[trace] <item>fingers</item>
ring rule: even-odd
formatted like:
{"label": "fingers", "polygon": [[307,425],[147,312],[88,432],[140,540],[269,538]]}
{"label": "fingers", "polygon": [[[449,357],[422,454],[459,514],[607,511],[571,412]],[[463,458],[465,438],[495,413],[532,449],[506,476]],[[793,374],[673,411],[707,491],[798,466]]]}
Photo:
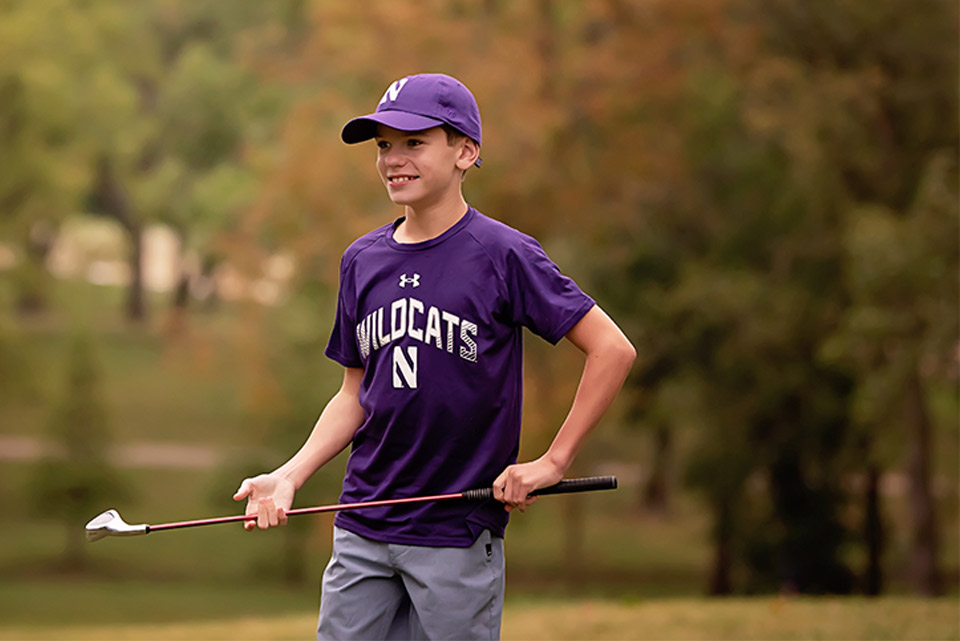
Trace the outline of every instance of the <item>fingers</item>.
{"label": "fingers", "polygon": [[250,479],[245,479],[241,484],[237,491],[233,496],[233,500],[238,501],[242,500],[248,496],[252,493],[253,487],[252,483]]}
{"label": "fingers", "polygon": [[523,512],[535,502],[536,498],[529,495],[537,489],[553,485],[562,479],[564,471],[552,461],[544,456],[537,460],[508,466],[497,478],[493,484],[494,497],[504,503],[507,511],[519,509]]}
{"label": "fingers", "polygon": [[[266,474],[258,477],[245,479],[233,497],[236,501],[247,499],[245,514],[254,517],[244,521],[243,526],[245,530],[250,531],[257,528],[262,529],[287,524],[287,515],[283,507],[278,507],[274,499],[275,489],[267,482]],[[282,499],[280,503],[286,503]]]}
{"label": "fingers", "polygon": [[505,504],[506,511],[509,512],[514,509],[514,505],[508,501],[506,492],[507,484],[508,484],[507,477],[508,467],[494,482],[492,486],[493,492],[493,497],[497,500]]}
{"label": "fingers", "polygon": [[494,499],[505,503],[505,498],[506,470],[499,475],[492,485],[493,495]]}
{"label": "fingers", "polygon": [[541,497],[535,496],[527,498],[524,504],[519,504],[515,505],[507,504],[505,505],[505,509],[507,512],[511,512],[515,509],[519,509],[521,513],[525,513],[526,509],[535,503]]}
{"label": "fingers", "polygon": [[256,526],[261,530],[280,525],[286,524],[287,520],[286,515],[282,509],[277,507],[273,499],[268,497],[261,499],[257,502],[257,515]]}
{"label": "fingers", "polygon": [[260,499],[257,503],[258,509],[257,527],[262,530],[277,524],[276,508],[275,505],[271,499]]}
{"label": "fingers", "polygon": [[[234,501],[240,501],[251,496],[253,492],[254,488],[252,480],[248,478],[243,480],[238,489],[232,497]],[[246,516],[256,513],[252,499],[247,501],[245,512]],[[256,525],[254,521],[250,520],[243,521],[243,526],[246,531],[251,531]]]}
{"label": "fingers", "polygon": [[[247,502],[245,509],[245,515],[249,516],[258,514],[258,504],[251,497]],[[256,519],[248,519],[243,522],[243,526],[246,531],[251,531],[256,528],[257,523]],[[248,496],[251,492],[247,492]]]}
{"label": "fingers", "polygon": [[515,509],[525,512],[526,508],[537,499],[528,495],[537,488],[534,484],[524,479],[522,475],[518,473],[515,467],[511,465],[493,483],[494,498],[504,503],[506,511],[510,512]]}

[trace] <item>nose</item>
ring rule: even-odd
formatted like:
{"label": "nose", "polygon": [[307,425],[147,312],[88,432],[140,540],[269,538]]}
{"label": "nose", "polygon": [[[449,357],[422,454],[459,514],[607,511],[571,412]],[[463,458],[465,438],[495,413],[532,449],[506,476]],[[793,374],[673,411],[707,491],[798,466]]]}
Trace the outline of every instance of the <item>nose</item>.
{"label": "nose", "polygon": [[401,165],[406,161],[401,149],[400,150],[395,147],[391,147],[387,149],[382,149],[380,155],[380,160],[386,167],[397,167]]}

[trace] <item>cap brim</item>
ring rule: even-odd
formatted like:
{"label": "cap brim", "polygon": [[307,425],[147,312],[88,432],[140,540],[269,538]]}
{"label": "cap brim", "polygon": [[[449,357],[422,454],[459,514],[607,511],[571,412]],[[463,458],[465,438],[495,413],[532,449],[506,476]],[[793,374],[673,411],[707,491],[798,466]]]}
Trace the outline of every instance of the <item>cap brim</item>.
{"label": "cap brim", "polygon": [[380,112],[352,119],[343,128],[341,132],[341,139],[348,144],[360,143],[377,136],[377,125],[381,124],[402,131],[418,131],[442,125],[443,121],[416,114],[406,112],[385,110]]}

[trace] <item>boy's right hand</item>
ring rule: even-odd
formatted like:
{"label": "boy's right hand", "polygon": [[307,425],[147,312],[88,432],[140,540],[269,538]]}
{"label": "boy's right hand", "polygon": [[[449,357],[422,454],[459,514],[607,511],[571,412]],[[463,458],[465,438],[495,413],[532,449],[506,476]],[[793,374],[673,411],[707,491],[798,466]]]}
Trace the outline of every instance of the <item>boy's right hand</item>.
{"label": "boy's right hand", "polygon": [[244,522],[244,527],[248,532],[255,528],[266,529],[272,526],[285,525],[287,521],[286,511],[291,508],[296,489],[293,483],[284,477],[273,474],[262,474],[244,480],[233,497],[237,501],[247,498],[245,514],[250,515],[257,515],[257,520],[248,520]]}

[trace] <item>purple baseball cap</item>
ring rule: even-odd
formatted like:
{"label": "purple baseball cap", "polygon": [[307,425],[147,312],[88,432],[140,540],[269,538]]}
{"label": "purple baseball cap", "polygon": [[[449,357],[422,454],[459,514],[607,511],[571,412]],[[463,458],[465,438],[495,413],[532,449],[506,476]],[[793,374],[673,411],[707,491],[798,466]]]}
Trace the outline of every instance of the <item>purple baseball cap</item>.
{"label": "purple baseball cap", "polygon": [[[446,124],[451,126],[480,145],[482,137],[481,119],[477,103],[473,95],[464,84],[452,77],[444,74],[418,74],[403,78],[392,83],[387,89],[373,114],[355,118],[346,123],[341,132],[342,141],[349,144],[359,143],[375,137],[377,133],[377,125],[381,124],[402,131],[418,131]],[[481,162],[479,157],[475,164],[479,167]]]}

